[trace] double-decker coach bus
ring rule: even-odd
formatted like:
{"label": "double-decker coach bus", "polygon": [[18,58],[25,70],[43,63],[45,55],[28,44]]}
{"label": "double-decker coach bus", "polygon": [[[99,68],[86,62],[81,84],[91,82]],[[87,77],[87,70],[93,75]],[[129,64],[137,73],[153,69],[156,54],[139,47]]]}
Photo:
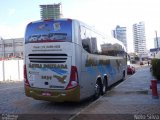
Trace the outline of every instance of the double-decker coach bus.
{"label": "double-decker coach bus", "polygon": [[25,49],[24,60],[24,76],[25,92],[26,96],[31,97],[38,100],[42,100],[59,102],[68,101],[80,101],[86,98],[93,96],[97,98],[105,93],[108,87],[119,80],[124,79],[126,75],[127,61],[127,57],[126,50],[123,44],[119,41],[115,39],[105,37],[91,27],[77,20],[71,19],[60,19],[56,20],[44,20],[32,22],[27,25],[25,35],[25,40],[24,44]]}

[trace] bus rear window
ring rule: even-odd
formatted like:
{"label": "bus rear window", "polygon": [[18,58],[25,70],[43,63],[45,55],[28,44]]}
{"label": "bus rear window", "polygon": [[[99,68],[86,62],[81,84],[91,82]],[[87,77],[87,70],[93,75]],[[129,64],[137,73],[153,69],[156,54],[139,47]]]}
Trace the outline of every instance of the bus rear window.
{"label": "bus rear window", "polygon": [[32,23],[27,26],[25,37],[25,43],[40,42],[64,42],[66,41],[71,42],[72,40],[72,22],[70,21],[49,21],[47,22],[42,22]]}

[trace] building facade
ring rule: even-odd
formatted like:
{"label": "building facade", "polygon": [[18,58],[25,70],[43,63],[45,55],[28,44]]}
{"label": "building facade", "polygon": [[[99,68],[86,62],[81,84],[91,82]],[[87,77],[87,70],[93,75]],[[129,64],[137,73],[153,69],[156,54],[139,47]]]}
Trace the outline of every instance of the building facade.
{"label": "building facade", "polygon": [[62,7],[61,3],[57,3],[59,4],[54,4],[40,5],[40,11],[41,19],[58,19],[62,17],[62,9],[61,5]]}
{"label": "building facade", "polygon": [[112,31],[113,35],[113,37],[121,41],[122,43],[123,41],[124,46],[125,44],[126,50],[127,48],[127,42],[126,31],[126,27],[120,27],[118,24],[115,29],[115,30]]}
{"label": "building facade", "polygon": [[145,26],[144,22],[138,22],[140,23],[133,24],[133,38],[134,52],[140,54],[138,55],[142,56],[146,55],[146,41],[145,30]]}
{"label": "building facade", "polygon": [[23,51],[24,51],[23,47],[24,49],[23,44],[23,38],[17,38],[13,39],[0,39],[0,59],[5,58],[13,58],[11,57],[18,58],[23,58]]}

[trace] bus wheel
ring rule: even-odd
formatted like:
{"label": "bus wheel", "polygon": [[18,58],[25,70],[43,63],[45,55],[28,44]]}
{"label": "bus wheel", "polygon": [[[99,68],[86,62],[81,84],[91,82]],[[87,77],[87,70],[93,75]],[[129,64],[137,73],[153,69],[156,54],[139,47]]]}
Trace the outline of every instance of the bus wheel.
{"label": "bus wheel", "polygon": [[101,94],[102,93],[103,96],[106,92],[108,87],[108,85],[107,78],[106,80],[104,77],[103,81],[102,90]]}
{"label": "bus wheel", "polygon": [[98,99],[100,97],[101,93],[101,89],[100,82],[98,80],[95,85],[95,90],[94,99]]}

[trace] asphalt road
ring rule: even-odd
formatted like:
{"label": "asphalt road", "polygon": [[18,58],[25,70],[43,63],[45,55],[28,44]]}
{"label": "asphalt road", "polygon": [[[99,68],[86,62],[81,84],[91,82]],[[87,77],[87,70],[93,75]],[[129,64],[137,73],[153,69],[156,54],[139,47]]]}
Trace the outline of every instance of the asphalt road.
{"label": "asphalt road", "polygon": [[[0,119],[9,118],[15,118],[26,120],[30,119],[31,120],[33,119],[34,120],[35,118],[41,120],[45,119],[46,120],[52,119],[61,120],[66,120],[73,117],[73,116],[77,114],[91,104],[95,100],[91,99],[88,99],[79,103],[63,102],[65,103],[58,103],[43,101],[35,100],[31,98],[25,96],[24,91],[24,87],[23,82],[11,82],[9,83],[0,83],[0,115],[1,113]],[[119,84],[116,84],[114,87]],[[126,77],[130,77],[130,75]]]}
{"label": "asphalt road", "polygon": [[43,101],[35,100],[31,98],[25,96],[24,91],[23,82],[13,82],[11,83],[0,83],[0,112],[1,116],[0,119],[8,115],[18,116],[18,118],[27,119],[27,118],[29,119],[37,117],[37,119],[42,119],[48,117],[52,119],[66,119],[64,120],[68,119],[83,109],[91,103],[93,102],[93,99],[89,99],[81,102],[79,103],[63,102],[65,103],[58,103]]}

